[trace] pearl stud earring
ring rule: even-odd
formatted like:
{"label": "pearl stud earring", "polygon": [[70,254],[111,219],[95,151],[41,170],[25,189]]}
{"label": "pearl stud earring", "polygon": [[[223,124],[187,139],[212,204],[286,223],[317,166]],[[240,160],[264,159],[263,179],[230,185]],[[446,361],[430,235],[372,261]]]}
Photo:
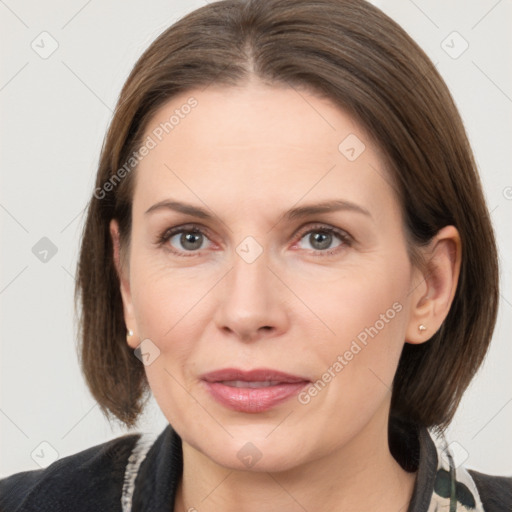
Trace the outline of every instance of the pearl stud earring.
{"label": "pearl stud earring", "polygon": [[133,332],[130,328],[127,333],[127,338],[133,336],[134,333]]}
{"label": "pearl stud earring", "polygon": [[418,327],[419,331],[422,332],[426,331],[427,329],[427,327],[425,325],[421,324]]}

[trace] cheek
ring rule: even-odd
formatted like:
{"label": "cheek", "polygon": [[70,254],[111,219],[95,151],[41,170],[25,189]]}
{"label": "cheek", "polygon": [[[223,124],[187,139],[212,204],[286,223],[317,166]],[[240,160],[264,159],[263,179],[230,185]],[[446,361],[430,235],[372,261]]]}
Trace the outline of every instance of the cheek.
{"label": "cheek", "polygon": [[[162,352],[171,350],[179,352],[192,345],[191,332],[187,332],[197,319],[197,310],[195,309],[201,296],[194,285],[181,279],[177,272],[172,275],[160,272],[152,272],[145,269],[138,275],[134,289],[134,304],[140,336],[154,341],[159,347]],[[164,341],[173,339],[172,345]]]}
{"label": "cheek", "polygon": [[134,267],[134,275],[132,292],[138,329],[141,339],[150,339],[157,348],[158,355],[151,364],[145,366],[146,376],[154,397],[170,423],[184,430],[183,418],[191,422],[204,420],[200,409],[196,409],[190,395],[190,384],[186,378],[187,369],[197,348],[196,342],[202,329],[199,318],[201,306],[200,299],[205,293],[202,287],[193,286],[178,272],[163,271],[157,266],[147,264],[143,267]]}
{"label": "cheek", "polygon": [[181,393],[180,384],[189,388],[188,376],[191,362],[198,349],[198,342],[212,317],[209,291],[218,279],[218,273],[212,271],[199,273],[194,268],[184,269],[174,269],[162,264],[163,259],[142,254],[133,259],[132,292],[137,325],[141,339],[150,339],[157,347],[159,356],[154,363],[145,367],[147,378],[156,397],[160,393],[166,394],[171,390],[174,398]]}
{"label": "cheek", "polygon": [[189,314],[193,314],[192,310],[195,292],[194,277],[192,273],[186,273],[172,268],[165,258],[162,251],[149,249],[134,251],[131,256],[131,273],[130,277],[132,297],[140,335],[156,341],[169,336],[179,326],[179,322]]}
{"label": "cheek", "polygon": [[[408,292],[407,281],[403,276],[391,280],[389,272],[358,273],[331,285],[323,296],[309,292],[308,300],[312,310],[322,312],[322,320],[330,329],[320,329],[317,342],[304,346],[300,357],[310,362],[316,373],[315,382],[298,398],[305,418],[317,418],[327,439],[338,439],[342,431],[349,437],[367,422],[390,396],[394,376],[404,341],[407,310],[405,299]],[[314,319],[316,325],[322,323]],[[328,409],[329,414],[321,414]]]}
{"label": "cheek", "polygon": [[327,329],[320,329],[320,334],[316,343],[306,349],[311,360],[317,360],[323,371],[331,370],[362,383],[369,378],[376,379],[371,374],[371,370],[387,384],[391,383],[403,345],[407,323],[407,304],[408,284],[406,272],[396,273],[390,267],[385,270],[377,270],[362,272],[354,272],[332,283],[320,293],[304,290],[304,296],[313,311],[318,311],[320,319],[312,319],[310,324],[325,325]]}

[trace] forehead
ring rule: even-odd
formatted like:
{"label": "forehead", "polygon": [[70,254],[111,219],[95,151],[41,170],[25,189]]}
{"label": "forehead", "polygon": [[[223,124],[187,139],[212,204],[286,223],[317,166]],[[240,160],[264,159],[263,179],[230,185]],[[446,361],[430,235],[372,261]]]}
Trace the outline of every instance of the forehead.
{"label": "forehead", "polygon": [[[169,149],[179,150],[186,143],[194,146],[195,153],[201,155],[222,151],[226,154],[257,147],[274,149],[272,157],[278,156],[280,149],[291,151],[310,154],[318,146],[317,154],[321,154],[328,158],[339,153],[338,144],[347,136],[352,134],[365,141],[367,148],[370,142],[350,116],[329,100],[296,88],[249,83],[248,85],[236,87],[208,86],[205,91],[197,90],[176,96],[160,108],[148,124],[145,135],[151,135]],[[318,147],[320,137],[323,143]],[[263,157],[267,154],[262,150]]]}
{"label": "forehead", "polygon": [[221,194],[224,200],[240,207],[250,206],[248,201],[264,198],[277,206],[283,202],[293,204],[304,198],[310,201],[321,198],[343,196],[368,204],[376,200],[377,196],[389,196],[387,203],[393,200],[391,187],[378,150],[352,118],[339,107],[327,99],[305,91],[290,87],[276,87],[252,83],[241,87],[208,86],[205,90],[194,90],[175,97],[161,107],[149,122],[144,135],[145,142],[151,140],[151,149],[138,165],[134,203],[149,207],[149,203],[164,199],[166,194],[195,200]]}

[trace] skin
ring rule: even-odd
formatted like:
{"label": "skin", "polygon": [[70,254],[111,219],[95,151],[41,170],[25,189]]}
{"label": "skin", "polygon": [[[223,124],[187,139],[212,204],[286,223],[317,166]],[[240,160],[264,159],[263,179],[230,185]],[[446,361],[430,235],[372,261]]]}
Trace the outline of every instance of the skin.
{"label": "skin", "polygon": [[[266,86],[254,80],[235,88],[211,86],[174,97],[158,111],[147,127],[146,136],[193,95],[199,104],[143,158],[136,171],[131,242],[126,259],[121,258],[117,222],[110,223],[115,259],[120,277],[126,325],[135,334],[127,339],[133,350],[148,337],[161,353],[145,370],[151,389],[164,415],[183,439],[184,471],[174,510],[226,511],[381,510],[406,510],[417,474],[405,472],[390,454],[387,438],[391,385],[404,343],[424,343],[437,331],[447,314],[454,294],[460,266],[460,239],[452,225],[441,230],[424,253],[429,262],[428,271],[416,268],[409,262],[401,209],[377,149],[351,117],[329,101],[307,92],[285,87]],[[397,302],[402,308],[307,405],[292,398],[265,412],[252,414],[233,411],[216,402],[206,391],[199,375],[226,367],[248,369],[268,367],[317,381],[366,327],[372,326]],[[291,208],[341,198],[368,210],[369,216],[350,209],[324,213],[286,221],[282,215]],[[160,246],[154,242],[167,229],[192,223],[205,231],[189,257],[179,233]],[[145,213],[152,205],[170,198],[207,209],[215,218],[206,220],[163,208]],[[351,162],[337,148],[349,134],[355,134],[367,147]],[[264,252],[249,264],[235,249],[250,235]],[[333,236],[327,250],[314,237],[327,225],[349,233],[349,242]],[[249,441],[258,449],[262,458],[249,469],[236,455]],[[419,324],[427,325],[427,331],[418,331]]]}

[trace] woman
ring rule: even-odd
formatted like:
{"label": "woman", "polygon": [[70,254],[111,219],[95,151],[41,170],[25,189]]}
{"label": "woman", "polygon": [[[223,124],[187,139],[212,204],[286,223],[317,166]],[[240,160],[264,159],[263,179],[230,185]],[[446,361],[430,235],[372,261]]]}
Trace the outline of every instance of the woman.
{"label": "woman", "polygon": [[20,473],[0,481],[1,510],[146,510],[205,511],[256,510],[503,511],[512,508],[512,478],[483,474],[456,464],[443,434],[487,350],[495,324],[499,293],[496,245],[474,160],[461,120],[447,88],[427,56],[398,25],[373,6],[359,0],[270,0],[266,2],[226,0],[197,9],[164,32],[139,59],[123,89],[104,145],[82,240],[76,291],[81,307],[82,366],[90,389],[105,413],[133,427],[151,391],[170,424],[158,437],[127,435],[55,462],[45,470]]}

